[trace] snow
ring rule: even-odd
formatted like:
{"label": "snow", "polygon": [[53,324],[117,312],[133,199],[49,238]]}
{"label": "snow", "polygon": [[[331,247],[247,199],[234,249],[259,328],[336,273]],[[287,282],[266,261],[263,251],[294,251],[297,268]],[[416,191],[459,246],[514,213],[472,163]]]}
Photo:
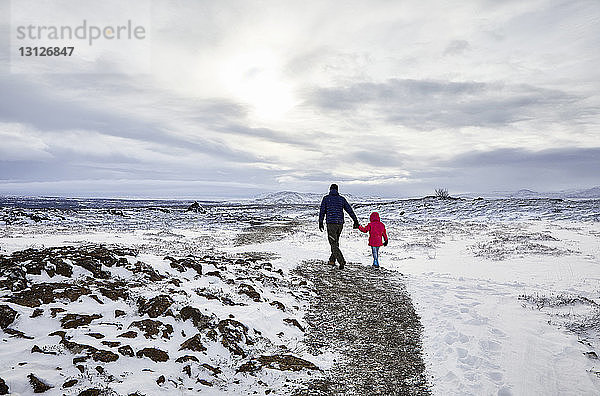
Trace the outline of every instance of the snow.
{"label": "snow", "polygon": [[[600,393],[600,379],[596,373],[600,368],[598,362],[583,355],[591,348],[581,343],[577,335],[547,323],[555,319],[544,312],[524,306],[518,296],[537,293],[544,295],[564,293],[582,296],[598,301],[600,290],[600,256],[598,252],[598,223],[578,224],[540,221],[528,223],[500,223],[516,235],[544,230],[560,240],[556,245],[580,252],[563,256],[524,255],[500,261],[472,256],[469,247],[485,239],[485,235],[474,233],[462,236],[457,233],[444,237],[434,248],[406,253],[399,241],[419,240],[423,237],[403,228],[400,235],[392,228],[389,233],[391,242],[387,249],[383,248],[381,262],[384,267],[398,270],[407,276],[407,284],[425,329],[424,340],[427,366],[431,372],[435,395],[472,394],[524,395],[529,394],[592,395]],[[349,251],[364,264],[370,261],[359,252],[355,242],[351,240]],[[598,350],[599,343],[597,337],[593,346]],[[468,231],[469,225],[465,224],[462,231]],[[479,230],[480,224],[470,226]]]}
{"label": "snow", "polygon": [[[581,297],[600,304],[600,229],[598,201],[511,200],[440,202],[436,200],[416,200],[361,207],[355,211],[363,224],[371,211],[377,210],[388,229],[390,244],[380,250],[382,266],[402,274],[424,328],[423,340],[424,356],[434,395],[596,395],[600,393],[600,362],[583,354],[592,351],[600,352],[599,328],[574,331],[574,325],[585,323],[598,314],[598,307],[579,303],[556,305],[537,305],[526,296],[553,298],[560,296]],[[273,267],[283,269],[285,278],[303,260],[329,257],[329,247],[325,235],[317,230],[315,209],[302,207],[244,209],[240,207],[213,207],[205,214],[178,221],[178,213],[151,213],[162,218],[141,226],[143,219],[132,220],[133,226],[95,225],[101,222],[94,212],[76,213],[72,216],[80,224],[69,232],[68,227],[30,225],[8,226],[0,236],[0,253],[5,254],[32,246],[57,246],[90,242],[153,247],[169,244],[195,250],[200,244],[225,253],[264,252],[273,254]],[[324,368],[330,367],[338,355],[332,350],[315,358],[304,350],[301,332],[294,327],[280,324],[287,315],[263,303],[244,307],[225,307],[199,297],[197,303],[209,310],[223,309],[223,318],[230,314],[271,339],[279,339],[278,333],[284,332],[281,342],[292,347],[294,352]],[[279,224],[278,216],[300,224],[291,234],[251,244],[235,245],[235,237],[251,228],[247,221],[263,220],[263,224]],[[22,358],[15,350],[31,350],[34,340],[11,340],[11,350],[0,346],[1,374],[16,394],[28,394],[30,385],[12,374]],[[366,236],[354,230],[347,224],[342,234],[341,247],[348,262],[370,265],[371,261]],[[44,365],[40,356],[27,356],[27,369],[59,385],[59,375],[53,366]],[[304,295],[276,295],[277,291],[264,289],[260,293],[295,307],[299,321],[308,307]],[[123,393],[135,386],[144,394],[169,393],[151,384],[142,376],[133,376],[131,381],[114,390]],[[196,279],[190,273],[187,291],[199,288],[224,289],[228,287],[210,276]],[[160,272],[173,271],[161,255],[149,249],[137,258],[151,264]],[[36,336],[35,343],[41,343],[50,331],[58,330],[56,322],[49,319],[36,328],[21,331]],[[258,378],[246,377],[238,384],[231,384],[227,391],[243,393],[256,388]],[[69,308],[86,314],[99,306],[84,296],[79,302]],[[137,372],[150,364],[145,359],[136,366],[124,368],[113,362],[114,372]],[[218,345],[206,353],[219,365],[226,354]],[[263,370],[271,383],[283,385],[283,380],[270,370]],[[188,320],[183,329],[189,337],[196,332]],[[86,336],[85,343],[101,347],[99,341]],[[111,326],[104,326],[102,331],[112,340]],[[72,367],[69,354],[57,359],[66,359],[64,367]],[[205,394],[223,394],[214,388],[206,390]],[[151,342],[167,348],[160,339]],[[178,335],[173,347],[184,339]],[[31,314],[27,311],[17,321]],[[244,215],[247,220],[235,220]]]}

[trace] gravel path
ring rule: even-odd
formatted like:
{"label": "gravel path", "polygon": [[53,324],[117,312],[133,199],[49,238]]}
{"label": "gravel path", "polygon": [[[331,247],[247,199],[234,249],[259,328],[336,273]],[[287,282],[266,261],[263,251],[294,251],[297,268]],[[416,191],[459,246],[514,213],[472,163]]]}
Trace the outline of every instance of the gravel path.
{"label": "gravel path", "polygon": [[342,270],[330,266],[324,262],[315,260],[302,263],[297,270],[299,275],[307,279],[316,294],[311,301],[311,307],[306,318],[309,325],[306,342],[315,354],[328,349],[339,351],[343,356],[323,378],[309,382],[308,388],[298,394],[305,395],[430,395],[421,353],[421,339],[422,327],[399,273],[350,263]]}

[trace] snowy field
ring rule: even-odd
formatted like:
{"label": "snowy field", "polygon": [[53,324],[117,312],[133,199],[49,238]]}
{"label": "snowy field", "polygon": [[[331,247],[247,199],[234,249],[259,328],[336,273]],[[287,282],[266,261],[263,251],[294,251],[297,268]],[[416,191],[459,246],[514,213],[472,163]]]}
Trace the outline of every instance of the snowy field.
{"label": "snowy field", "polygon": [[[402,273],[424,328],[424,355],[433,395],[592,395],[600,394],[600,247],[600,200],[577,201],[540,199],[484,200],[447,200],[423,199],[355,205],[361,223],[365,224],[371,211],[377,210],[388,229],[390,243],[381,253],[381,266]],[[139,259],[163,273],[189,277],[189,284],[180,287],[191,296],[198,289],[218,290],[230,296],[239,294],[221,279],[194,279],[189,270],[180,275],[164,259],[165,255],[211,254],[217,257],[234,257],[253,252],[261,252],[259,263],[267,261],[282,273],[261,272],[282,282],[294,282],[291,272],[301,261],[328,258],[327,238],[317,229],[317,207],[310,205],[226,205],[206,202],[199,213],[186,211],[174,203],[121,203],[116,202],[95,207],[50,209],[5,207],[0,214],[0,254],[5,256],[22,249],[100,243],[140,249]],[[283,295],[280,288],[270,287],[255,285],[263,301],[280,301],[289,309],[284,313],[269,304],[254,304],[246,299],[247,307],[215,305],[207,308],[222,320],[230,315],[259,332],[264,352],[274,353],[280,343],[297,356],[326,369],[332,364],[336,351],[314,358],[302,346],[302,331],[281,320],[294,317],[301,326],[306,308],[302,289]],[[80,373],[58,372],[45,363],[45,353],[31,354],[32,341],[25,339],[14,340],[2,336],[0,376],[19,394],[31,392],[25,376],[34,370],[57,386],[47,393],[63,394],[60,380]],[[220,345],[208,349],[212,367],[218,364],[224,373],[202,390],[214,394],[233,394],[265,389],[259,382],[267,383],[271,394],[286,394],[286,375],[269,369],[263,377],[239,375],[229,360],[229,353]],[[170,387],[141,380],[144,362],[132,367],[111,367],[113,374],[127,379],[113,390],[125,393],[134,383],[142,394],[172,394],[201,386],[185,380]],[[347,225],[340,244],[348,262],[371,265],[366,236]],[[55,321],[43,319],[46,327],[27,328],[29,311],[21,308],[16,323],[19,331],[41,338],[58,329]],[[185,336],[176,334],[178,345],[195,332],[191,322],[185,322]],[[27,275],[32,282],[49,281],[46,275]],[[231,261],[226,272],[239,276],[240,269]],[[92,303],[86,296],[78,311],[84,313]],[[181,307],[191,301],[175,298],[174,306]],[[214,304],[194,296],[194,304]],[[167,371],[182,371],[172,361]],[[295,373],[290,378],[306,376],[306,370]],[[132,348],[141,348],[146,340],[140,339]],[[124,268],[110,268],[115,277]],[[97,383],[103,379],[97,374],[89,383]],[[218,263],[204,271],[218,271]],[[169,349],[169,355],[175,357],[178,349]],[[167,317],[166,321],[176,327],[177,323]],[[138,375],[126,374],[138,370]]]}
{"label": "snowy field", "polygon": [[[366,221],[371,210],[379,211],[383,222],[388,224],[389,246],[382,249],[381,266],[403,273],[424,327],[425,359],[429,369],[435,395],[595,395],[600,393],[600,361],[594,357],[600,354],[600,211],[599,201],[566,202],[555,200],[498,200],[493,202],[478,201],[442,202],[430,201],[400,202],[396,204],[368,206],[357,210],[361,221]],[[312,230],[272,244],[272,252],[287,252],[286,262],[293,262],[312,256],[326,258],[327,244],[322,235]],[[370,258],[365,236],[347,227],[342,244],[347,260],[369,264]],[[396,215],[403,210],[407,213],[403,216]]]}

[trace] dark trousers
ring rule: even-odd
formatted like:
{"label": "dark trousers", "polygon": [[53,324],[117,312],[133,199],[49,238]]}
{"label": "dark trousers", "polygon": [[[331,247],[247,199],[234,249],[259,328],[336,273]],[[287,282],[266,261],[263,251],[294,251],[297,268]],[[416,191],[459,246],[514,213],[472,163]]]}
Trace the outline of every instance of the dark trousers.
{"label": "dark trousers", "polygon": [[328,240],[331,247],[331,255],[329,261],[335,263],[336,259],[340,264],[345,264],[345,260],[339,247],[339,241],[343,227],[343,224],[328,223],[327,228]]}

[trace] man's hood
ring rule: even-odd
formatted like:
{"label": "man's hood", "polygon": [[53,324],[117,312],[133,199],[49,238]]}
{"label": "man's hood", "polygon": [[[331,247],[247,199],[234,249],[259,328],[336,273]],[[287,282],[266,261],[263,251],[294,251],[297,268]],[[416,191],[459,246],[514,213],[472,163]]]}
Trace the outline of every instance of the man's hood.
{"label": "man's hood", "polygon": [[339,195],[339,194],[338,190],[334,189],[332,189],[329,191],[329,195]]}
{"label": "man's hood", "polygon": [[380,221],[380,218],[378,212],[372,212],[370,216],[370,220],[371,222]]}

